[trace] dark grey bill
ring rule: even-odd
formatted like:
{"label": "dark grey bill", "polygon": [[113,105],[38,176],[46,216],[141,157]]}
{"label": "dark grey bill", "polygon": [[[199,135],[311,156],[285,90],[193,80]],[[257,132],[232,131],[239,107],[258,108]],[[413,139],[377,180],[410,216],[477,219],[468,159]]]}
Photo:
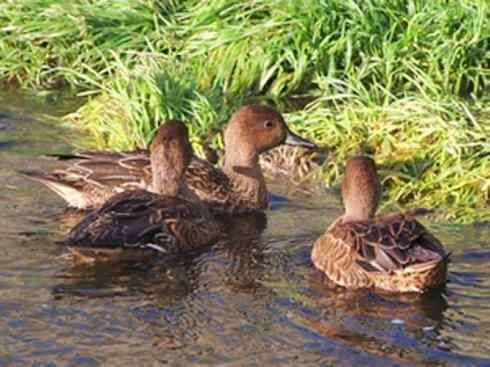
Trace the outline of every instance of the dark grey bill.
{"label": "dark grey bill", "polygon": [[311,149],[313,149],[317,148],[317,145],[295,134],[290,131],[288,131],[285,142],[285,144],[295,146],[299,146]]}

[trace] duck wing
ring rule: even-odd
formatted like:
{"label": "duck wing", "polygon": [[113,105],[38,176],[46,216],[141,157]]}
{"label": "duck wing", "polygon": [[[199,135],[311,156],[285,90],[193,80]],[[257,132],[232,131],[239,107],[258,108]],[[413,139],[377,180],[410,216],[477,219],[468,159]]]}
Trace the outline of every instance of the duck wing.
{"label": "duck wing", "polygon": [[337,237],[342,238],[343,242],[353,247],[357,256],[357,263],[367,271],[380,271],[387,272],[404,269],[410,266],[419,266],[444,259],[446,254],[441,243],[433,236],[413,216],[404,214],[390,215],[376,218],[374,221],[341,223],[332,228],[332,232]]}
{"label": "duck wing", "polygon": [[54,171],[51,175],[59,181],[71,185],[79,186],[88,184],[100,187],[114,188],[119,187],[126,188],[130,186],[145,188],[151,180],[151,169],[149,156],[147,150],[138,150],[131,152],[87,151],[71,155],[53,155],[51,156],[65,163],[66,167]]}
{"label": "duck wing", "polygon": [[[100,206],[110,195],[128,190],[149,189],[152,181],[151,164],[148,151],[142,149],[132,152],[89,151],[65,155],[51,155],[56,159],[64,163],[65,167],[49,173],[36,171],[23,171],[22,173],[46,185],[61,196],[72,206],[82,209]],[[206,201],[211,210],[217,214],[227,213],[234,214],[249,214],[257,211],[254,203],[250,203],[246,197],[237,193],[227,175],[220,169],[215,167],[207,161],[194,156],[186,171],[185,176],[187,187],[202,200]]]}
{"label": "duck wing", "polygon": [[[57,169],[50,173],[42,171],[25,170],[19,172],[35,180],[41,182],[63,197],[70,205],[82,209],[97,207],[104,203],[106,199],[116,193],[128,190],[142,189],[149,190],[152,181],[151,164],[148,151],[141,149],[136,151],[127,152],[89,151],[72,154],[50,156],[64,163],[65,167]],[[216,187],[227,178],[223,178],[224,174],[205,161],[194,157],[186,174],[186,180],[195,184],[196,188],[203,188],[198,194],[207,193],[207,197],[211,198],[213,191],[219,191]],[[205,187],[206,180],[210,180],[209,186]],[[191,173],[194,167],[195,173]]]}
{"label": "duck wing", "polygon": [[226,201],[229,197],[231,191],[232,193],[232,187],[229,179],[225,173],[220,169],[215,167],[207,161],[198,158],[194,158],[186,171],[186,184],[203,199],[212,199],[218,201]]}
{"label": "duck wing", "polygon": [[59,244],[69,246],[107,248],[135,248],[150,247],[165,253],[174,253],[180,250],[193,248],[215,238],[218,231],[217,226],[214,221],[209,218],[203,208],[188,201],[180,198],[161,196],[142,190],[121,192],[110,199],[99,209],[92,212],[73,228],[70,232]]}
{"label": "duck wing", "polygon": [[189,188],[202,200],[206,202],[207,206],[211,209],[213,213],[219,215],[227,213],[234,215],[238,215],[256,213],[257,209],[246,198],[236,191],[229,178],[221,169],[215,167],[207,161],[195,157],[189,166],[186,172],[186,182]]}
{"label": "duck wing", "polygon": [[[57,159],[71,163],[65,170],[56,170],[54,174],[63,175],[70,181],[82,181],[105,186],[127,188],[128,185],[135,185],[142,188],[147,188],[151,181],[151,164],[148,150],[140,150],[132,152],[109,152],[105,151],[95,152],[84,152],[74,155],[56,155]],[[231,189],[228,177],[209,162],[194,156],[185,174],[187,185],[202,198],[212,198],[218,201],[225,201]]]}

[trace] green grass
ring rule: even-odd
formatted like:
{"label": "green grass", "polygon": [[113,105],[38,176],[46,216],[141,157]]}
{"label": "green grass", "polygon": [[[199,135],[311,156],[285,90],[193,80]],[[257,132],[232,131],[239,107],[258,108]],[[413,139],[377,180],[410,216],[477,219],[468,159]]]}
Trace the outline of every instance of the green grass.
{"label": "green grass", "polygon": [[[437,207],[443,218],[461,222],[490,219],[490,96],[490,10],[487,1],[454,1],[310,0],[299,3],[291,0],[257,0],[253,2],[232,0],[186,1],[77,0],[70,3],[52,0],[5,1],[0,6],[0,78],[29,88],[50,88],[65,84],[88,96],[87,103],[67,118],[93,133],[99,146],[122,150],[147,145],[157,127],[157,121],[172,117],[188,120],[196,148],[222,127],[232,111],[245,101],[262,98],[274,101],[284,112],[295,129],[329,147],[332,153],[322,169],[327,184],[338,182],[346,156],[362,147],[374,155],[380,166],[390,205]],[[291,100],[309,101],[306,106]],[[212,144],[221,145],[218,136]]]}

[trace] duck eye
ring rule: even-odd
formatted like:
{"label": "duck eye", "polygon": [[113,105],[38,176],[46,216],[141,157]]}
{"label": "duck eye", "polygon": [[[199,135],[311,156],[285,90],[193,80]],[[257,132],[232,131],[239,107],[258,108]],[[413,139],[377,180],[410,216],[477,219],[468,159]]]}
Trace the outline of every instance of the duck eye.
{"label": "duck eye", "polygon": [[270,128],[274,127],[274,122],[270,120],[268,120],[264,122],[264,127],[266,128]]}

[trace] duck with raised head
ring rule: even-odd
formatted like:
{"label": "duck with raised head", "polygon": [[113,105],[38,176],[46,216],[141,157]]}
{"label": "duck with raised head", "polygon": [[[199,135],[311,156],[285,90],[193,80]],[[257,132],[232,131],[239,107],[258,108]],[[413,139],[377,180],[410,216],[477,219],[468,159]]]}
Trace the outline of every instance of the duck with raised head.
{"label": "duck with raised head", "polygon": [[344,215],[337,219],[314,244],[311,258],[316,267],[327,275],[329,279],[341,286],[348,288],[378,288],[392,292],[423,292],[446,284],[449,255],[438,240],[421,224],[414,218],[418,215],[426,214],[432,211],[425,209],[414,209],[405,213],[394,213],[376,217],[376,213],[381,194],[381,186],[373,160],[365,156],[358,156],[348,160],[342,186],[342,194],[345,210]]}
{"label": "duck with raised head", "polygon": [[151,192],[142,189],[126,191],[112,196],[98,209],[89,214],[77,224],[59,244],[68,246],[76,261],[110,260],[136,254],[154,254],[154,251],[167,255],[195,249],[213,243],[222,235],[222,225],[215,220],[205,205],[197,201],[190,201],[178,195],[187,190],[183,177],[193,155],[192,147],[188,139],[187,127],[180,121],[172,120],[161,126],[151,146],[150,158],[152,173]]}
{"label": "duck with raised head", "polygon": [[[245,105],[233,114],[224,131],[225,153],[225,162],[222,171],[208,162],[195,157],[191,161],[185,175],[188,188],[201,199],[213,202],[214,211],[238,214],[252,210],[264,210],[268,204],[266,183],[259,162],[259,154],[282,144],[315,148],[316,145],[290,131],[280,113],[270,107],[259,105]],[[132,189],[150,189],[152,180],[152,170],[147,150],[139,150],[131,153],[103,152],[84,152],[74,155],[56,156],[69,165],[66,169],[59,169],[51,173],[34,171],[22,172],[33,179],[42,182],[66,200],[70,206],[82,209],[98,207],[114,193]]]}

